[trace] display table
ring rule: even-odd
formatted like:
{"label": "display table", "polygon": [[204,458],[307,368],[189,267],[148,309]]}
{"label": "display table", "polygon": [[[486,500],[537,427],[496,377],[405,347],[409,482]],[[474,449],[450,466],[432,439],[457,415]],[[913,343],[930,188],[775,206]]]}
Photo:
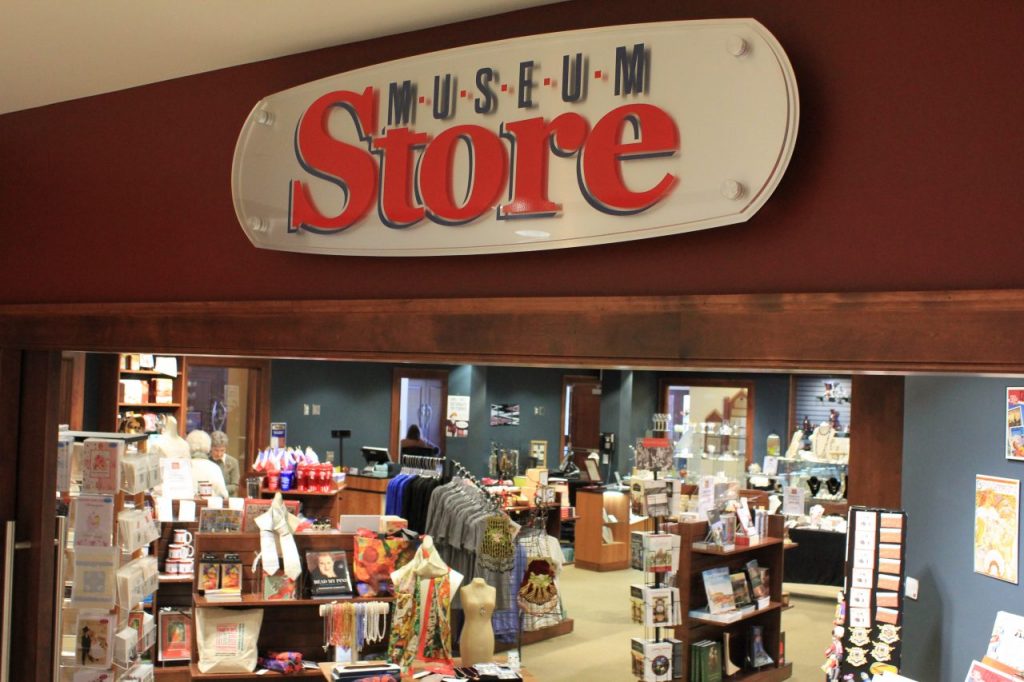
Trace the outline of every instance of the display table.
{"label": "display table", "polygon": [[791,528],[789,532],[789,538],[798,545],[788,550],[784,567],[784,582],[834,586],[842,587],[844,578],[846,534],[842,533],[806,528]]}
{"label": "display table", "polygon": [[[332,662],[328,662],[319,664],[322,673],[327,680],[332,680],[332,671],[336,663]],[[530,674],[525,668],[520,670],[519,674],[525,682],[537,682],[537,678]],[[455,666],[461,666],[460,658],[455,658]],[[498,662],[504,662],[504,657],[500,657],[494,660]],[[414,665],[414,670],[421,670],[422,668]]]}

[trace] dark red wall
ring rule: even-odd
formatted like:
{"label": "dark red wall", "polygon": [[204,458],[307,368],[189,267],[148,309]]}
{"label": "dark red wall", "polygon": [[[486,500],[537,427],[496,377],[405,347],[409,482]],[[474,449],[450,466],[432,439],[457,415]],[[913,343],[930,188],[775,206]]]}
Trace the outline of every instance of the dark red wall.
{"label": "dark red wall", "polygon": [[[1024,230],[1024,93],[1019,45],[1024,21],[1024,3],[1009,0],[984,2],[767,0],[631,2],[583,0],[233,68],[96,97],[0,116],[0,302],[228,300],[525,295],[582,295],[992,288],[1024,288],[1022,237]],[[229,181],[233,150],[239,128],[254,103],[267,94],[364,65],[438,49],[520,35],[611,24],[724,16],[754,16],[776,35],[791,58],[800,89],[802,121],[792,163],[773,197],[749,223],[685,235],[606,246],[522,254],[416,259],[343,258],[255,250],[245,238],[232,209]]]}

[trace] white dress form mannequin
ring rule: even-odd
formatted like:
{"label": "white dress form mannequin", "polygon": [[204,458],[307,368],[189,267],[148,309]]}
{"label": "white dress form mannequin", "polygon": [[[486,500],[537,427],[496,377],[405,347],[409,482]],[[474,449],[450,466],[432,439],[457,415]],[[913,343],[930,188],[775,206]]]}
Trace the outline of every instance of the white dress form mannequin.
{"label": "white dress form mannequin", "polygon": [[190,447],[186,440],[179,435],[177,420],[172,416],[167,416],[160,438],[155,444],[159,450],[161,456],[170,458],[181,459],[191,459],[191,453]]}
{"label": "white dress form mannequin", "polygon": [[496,589],[487,584],[482,578],[477,577],[467,585],[463,586],[460,594],[465,617],[465,621],[460,640],[460,652],[463,666],[472,666],[478,663],[494,661],[494,636],[492,624],[492,616],[496,602]]}

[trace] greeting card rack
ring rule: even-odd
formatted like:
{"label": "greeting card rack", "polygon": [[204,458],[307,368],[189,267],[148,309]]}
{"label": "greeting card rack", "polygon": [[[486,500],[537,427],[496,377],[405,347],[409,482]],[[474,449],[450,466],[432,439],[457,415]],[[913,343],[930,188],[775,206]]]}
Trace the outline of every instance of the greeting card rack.
{"label": "greeting card rack", "polygon": [[[61,608],[57,610],[54,627],[56,644],[53,669],[54,679],[62,679],[61,668],[76,669],[80,660],[78,629],[70,617],[79,611],[102,612],[106,609],[113,624],[110,634],[118,633],[128,625],[128,613],[142,604],[120,604],[117,580],[110,575],[108,585],[113,587],[113,605],[107,609],[95,606],[79,609],[74,606],[68,592],[75,580],[83,581],[83,576],[75,575],[76,557],[76,543],[67,523],[72,506],[84,491],[82,479],[73,480],[73,447],[69,447],[59,456],[57,491],[61,502],[68,506],[65,515],[58,514],[59,546],[63,549],[58,555],[57,576],[57,598]],[[91,490],[86,494],[113,498],[110,543],[96,546],[121,547],[123,539],[119,537],[118,514],[127,509],[144,509],[148,490],[129,494],[121,490],[121,471],[118,464],[112,473],[114,484],[109,490]],[[129,444],[134,444],[140,453],[146,452],[147,435],[106,432],[60,431],[60,440],[79,443],[88,439],[99,439],[121,442],[125,450]],[[119,677],[129,668],[136,672],[144,654],[152,647],[155,640],[146,633],[140,633],[137,652],[130,659],[118,662],[110,652],[114,648],[113,640],[105,642],[111,666],[108,671],[97,670],[98,673],[108,672],[112,680]],[[138,559],[150,552],[144,545],[135,549],[128,555],[127,561]],[[126,562],[123,552],[117,552],[113,564],[113,572]]]}
{"label": "greeting card rack", "polygon": [[[760,541],[748,546],[738,546],[730,550],[714,548],[696,549],[694,543],[704,541],[708,532],[708,522],[682,522],[677,525],[681,547],[678,571],[676,575],[684,624],[675,628],[675,637],[682,642],[683,679],[690,679],[692,661],[690,655],[690,644],[705,639],[723,641],[725,632],[730,634],[731,656],[734,662],[742,658],[751,625],[761,626],[764,648],[774,660],[774,665],[754,670],[742,669],[734,675],[722,678],[734,682],[774,682],[792,677],[792,664],[784,661],[781,630],[782,590],[784,563],[784,517],[769,514],[765,533]],[[730,574],[744,571],[746,563],[752,559],[769,569],[769,606],[745,613],[728,622],[688,616],[691,611],[706,608],[707,600],[703,578],[703,570],[726,566]]]}

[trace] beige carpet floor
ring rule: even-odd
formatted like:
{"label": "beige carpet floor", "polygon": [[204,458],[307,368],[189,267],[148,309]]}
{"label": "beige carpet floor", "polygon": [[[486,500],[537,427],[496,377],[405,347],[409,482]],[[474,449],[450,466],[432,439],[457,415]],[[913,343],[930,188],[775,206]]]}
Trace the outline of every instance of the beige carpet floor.
{"label": "beige carpet floor", "polygon": [[[559,582],[569,615],[574,619],[574,633],[523,648],[523,665],[542,682],[627,682],[633,678],[630,672],[630,638],[643,635],[643,629],[630,621],[629,585],[639,580],[640,573],[630,570],[602,573],[580,570],[567,565]],[[823,661],[823,653],[830,640],[829,631],[834,609],[834,588],[821,591],[825,598],[792,595],[792,602],[795,607],[783,613],[783,628],[786,633],[789,660],[794,664],[793,680],[800,682],[820,682],[825,678],[819,667]]]}

